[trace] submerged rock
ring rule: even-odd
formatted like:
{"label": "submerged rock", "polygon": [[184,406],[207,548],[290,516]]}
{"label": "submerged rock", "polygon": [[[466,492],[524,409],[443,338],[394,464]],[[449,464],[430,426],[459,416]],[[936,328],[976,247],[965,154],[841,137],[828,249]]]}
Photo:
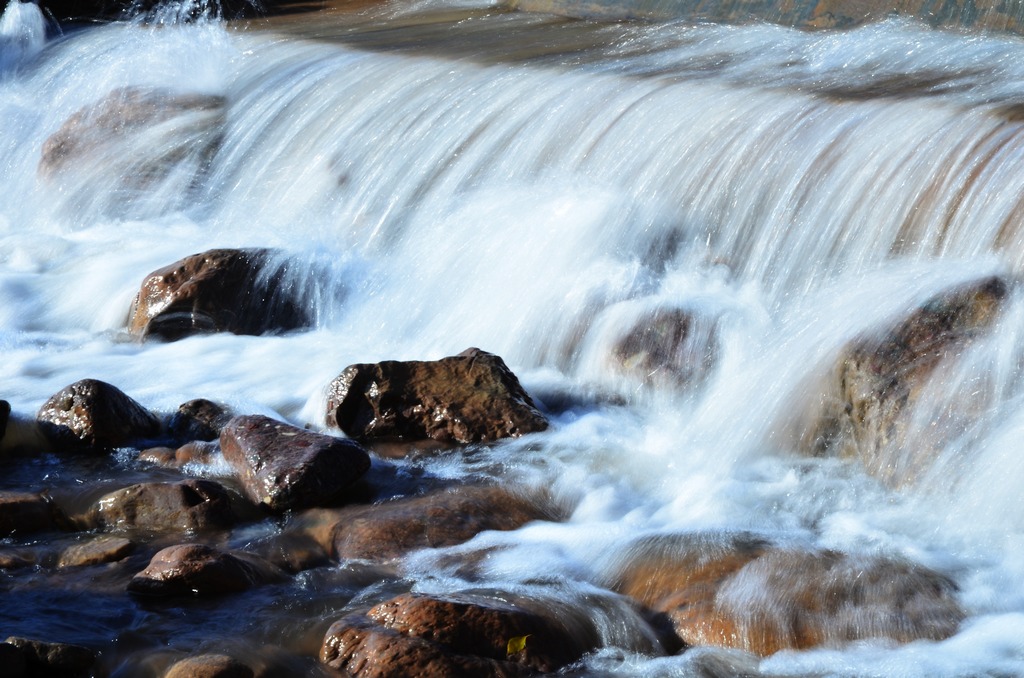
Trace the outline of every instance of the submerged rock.
{"label": "submerged rock", "polygon": [[361,677],[407,675],[430,676],[511,676],[532,675],[536,672],[551,673],[569,664],[597,646],[599,639],[594,629],[568,629],[558,618],[544,613],[544,605],[524,606],[521,601],[509,602],[467,594],[438,597],[415,594],[405,594],[377,605],[366,614],[347,617],[333,624],[326,634],[320,656],[322,662],[349,675]]}
{"label": "submerged rock", "polygon": [[327,407],[327,423],[358,439],[376,438],[412,440],[434,439],[438,441],[462,443],[485,442],[546,430],[548,422],[500,357],[472,347],[456,356],[434,361],[386,361],[374,364],[358,364],[347,367],[330,385]]}
{"label": "submerged rock", "polygon": [[256,556],[240,552],[224,552],[202,544],[182,544],[166,548],[155,554],[147,567],[132,578],[128,585],[128,591],[136,594],[158,596],[201,595],[214,595],[244,591],[257,586],[281,580],[284,576],[281,571]]}
{"label": "submerged rock", "polygon": [[857,556],[830,551],[801,551],[773,546],[754,535],[714,534],[652,538],[636,544],[612,583],[616,589],[640,601],[665,618],[685,646],[711,645],[739,649],[765,656],[786,649],[807,649],[820,646],[838,647],[861,639],[886,639],[904,643],[920,639],[941,640],[954,634],[965,615],[956,600],[956,586],[951,580],[927,568],[903,560],[876,556]]}
{"label": "submerged rock", "polygon": [[643,382],[678,388],[691,387],[704,379],[712,368],[716,356],[715,329],[713,322],[685,309],[671,308],[656,310],[640,317],[624,335],[614,345],[613,356],[617,370]]}
{"label": "submerged rock", "polygon": [[336,500],[343,491],[363,476],[370,467],[370,460],[366,451],[355,442],[300,429],[263,416],[236,416],[221,431],[221,447],[225,458],[237,472],[246,493],[252,501],[262,504],[272,511],[280,512],[290,509],[315,507]]}
{"label": "submerged rock", "polygon": [[157,336],[171,341],[196,333],[221,332],[249,335],[292,330],[308,326],[310,322],[300,299],[294,298],[286,286],[287,267],[273,263],[276,252],[268,249],[215,249],[186,257],[146,276],[129,312],[128,332],[142,337]]}
{"label": "submerged rock", "polygon": [[58,676],[72,678],[85,678],[91,674],[97,659],[96,654],[90,649],[73,644],[49,642],[13,636],[6,639],[5,643],[15,647],[21,652],[27,672],[25,676]]}
{"label": "submerged rock", "polygon": [[937,447],[948,441],[930,439],[923,436],[908,441],[907,436],[913,412],[930,380],[941,365],[949,365],[963,354],[976,338],[993,324],[1009,291],[1004,279],[991,277],[966,285],[936,296],[899,323],[878,333],[854,341],[844,350],[830,379],[821,410],[814,417],[813,424],[803,432],[801,445],[812,454],[830,454],[859,459],[870,473],[892,485],[902,485],[913,480],[935,456]]}
{"label": "submerged rock", "polygon": [[168,669],[163,678],[253,678],[256,674],[248,665],[232,657],[221,654],[205,654],[184,659],[177,662]]}
{"label": "submerged rock", "polygon": [[99,500],[92,517],[93,521],[109,529],[135,529],[181,531],[191,532],[231,527],[236,521],[229,494],[220,484],[213,481],[192,478],[176,483],[146,483],[136,484],[108,494]]}
{"label": "submerged rock", "polygon": [[478,486],[438,491],[424,496],[408,497],[370,506],[351,507],[337,511],[335,526],[328,531],[327,546],[333,558],[340,560],[390,560],[415,549],[444,547],[461,543],[486,530],[514,530],[533,520],[558,520],[557,510],[541,498],[530,498],[498,487]]}
{"label": "submerged rock", "polygon": [[14,535],[18,536],[31,533],[56,529],[59,521],[60,512],[47,497],[36,493],[8,491],[0,491],[0,537]]}
{"label": "submerged rock", "polygon": [[157,436],[160,431],[160,422],[155,415],[111,384],[93,379],[84,379],[69,385],[53,396],[42,406],[37,415],[41,430],[57,450],[102,450],[131,445],[143,440]]}

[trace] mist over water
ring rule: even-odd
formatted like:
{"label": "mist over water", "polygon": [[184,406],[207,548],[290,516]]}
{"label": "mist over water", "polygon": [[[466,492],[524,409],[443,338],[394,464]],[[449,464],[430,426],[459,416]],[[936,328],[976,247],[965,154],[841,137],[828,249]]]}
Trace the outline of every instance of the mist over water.
{"label": "mist over water", "polygon": [[[36,7],[14,1],[0,19],[0,275],[0,383],[15,412],[31,415],[53,392],[82,377],[102,378],[159,412],[198,397],[322,428],[325,387],[348,364],[389,359],[435,359],[475,346],[502,356],[552,418],[550,431],[478,449],[398,462],[441,477],[499,477],[550,491],[573,512],[568,522],[481,534],[465,548],[501,546],[481,576],[511,589],[544,579],[568,602],[601,585],[622,550],[639,536],[717,529],[751,531],[800,545],[906,557],[952,577],[970,617],[950,640],[780,653],[759,663],[765,675],[975,676],[1024,674],[1024,517],[1019,506],[1024,467],[1018,448],[1024,425],[1024,306],[1014,287],[992,328],[930,385],[914,413],[912,441],[944,426],[943,442],[915,484],[888,488],[852,460],[807,457],[798,450],[799,429],[843,347],[868,332],[890,325],[939,293],[996,274],[1016,278],[1024,268],[1024,46],[1018,38],[940,32],[898,20],[844,32],[804,33],[769,25],[561,25],[545,34],[566,44],[535,56],[460,51],[455,23],[450,49],[417,41],[414,24],[389,47],[365,46],[366,26],[314,41],[267,26],[208,22],[99,25],[46,38],[46,23]],[[169,343],[132,341],[124,333],[128,310],[143,276],[184,256],[215,247],[277,247],[316,322],[311,330],[271,336],[204,335]],[[106,142],[50,175],[39,166],[46,141],[75,112],[123,88],[153,88],[217,101]],[[690,314],[692,380],[623,370],[615,348],[643,316],[672,309]],[[587,661],[594,675],[702,675],[698,653],[652,659],[647,646],[622,630],[626,613],[607,603],[608,649]],[[405,575],[424,591],[453,590],[465,584],[440,553],[410,556]],[[461,6],[479,26],[518,20]],[[600,37],[600,47],[574,50],[580,34]],[[55,621],[44,614],[33,629],[52,636]],[[98,627],[96,644],[115,631]]]}

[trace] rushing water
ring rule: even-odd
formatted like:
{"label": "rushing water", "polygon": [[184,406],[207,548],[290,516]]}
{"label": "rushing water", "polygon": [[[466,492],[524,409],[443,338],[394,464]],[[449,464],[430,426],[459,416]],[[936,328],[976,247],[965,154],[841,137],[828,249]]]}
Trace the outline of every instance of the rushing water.
{"label": "rushing water", "polygon": [[[582,24],[459,5],[418,7],[432,22],[382,14],[325,29],[314,24],[119,23],[52,35],[36,7],[14,1],[0,20],[0,255],[2,394],[18,413],[30,414],[58,389],[85,376],[107,380],[159,412],[198,396],[320,427],[326,385],[347,364],[388,359],[433,359],[476,346],[501,355],[552,416],[550,431],[462,454],[446,453],[402,463],[442,477],[492,477],[550,490],[573,511],[569,522],[480,535],[472,545],[503,545],[485,573],[499,587],[559,581],[567,601],[598,587],[608,557],[637,535],[724,528],[748,530],[813,546],[904,556],[953,577],[970,617],[950,640],[782,653],[759,662],[765,675],[975,676],[1024,674],[1024,462],[1018,450],[1024,429],[1024,306],[1012,295],[997,324],[925,399],[951,431],[920,484],[888,490],[853,462],[800,457],[790,430],[844,344],[950,287],[994,273],[1019,274],[1024,268],[1024,48],[1018,38],[947,33],[895,21],[846,32],[805,33],[772,26]],[[89,644],[104,651],[112,668],[138,649],[232,647],[255,653],[266,638],[314,656],[303,626],[321,630],[355,599],[371,599],[390,585],[370,573],[331,566],[238,599],[201,603],[198,626],[179,607],[139,605],[101,575],[86,581],[41,570],[1,575],[0,631]],[[128,308],[144,274],[194,252],[235,246],[280,247],[306,276],[295,276],[316,319],[314,329],[277,336],[207,335],[170,343],[129,341],[123,334]],[[223,97],[224,109],[177,116],[54,177],[38,168],[47,138],[80,108],[128,85]],[[646,311],[688,309],[714,345],[708,371],[696,387],[622,373],[612,356],[615,343]],[[149,474],[124,454],[82,469],[45,457],[28,472],[5,466],[2,488],[70,488],[86,470],[106,489]],[[589,670],[624,675],[697,675],[697,653],[653,659],[628,639],[588,660]],[[428,553],[405,562],[405,584],[427,591],[459,589],[459,575]],[[136,182],[142,169],[179,149],[173,170]],[[188,153],[213,134],[220,140],[206,168]],[[237,547],[262,537],[258,526],[232,536]]]}

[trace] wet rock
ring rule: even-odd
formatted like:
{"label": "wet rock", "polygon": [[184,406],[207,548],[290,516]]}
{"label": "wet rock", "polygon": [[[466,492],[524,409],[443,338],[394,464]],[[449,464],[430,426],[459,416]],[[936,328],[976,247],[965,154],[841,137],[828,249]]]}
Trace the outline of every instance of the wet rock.
{"label": "wet rock", "polygon": [[153,414],[114,386],[96,379],[85,379],[69,385],[53,396],[42,406],[37,415],[42,431],[58,450],[104,450],[134,444],[141,440],[158,436],[160,429],[160,422]]}
{"label": "wet rock", "polygon": [[31,567],[37,564],[37,559],[35,554],[30,552],[24,552],[20,549],[16,549],[0,548],[0,570],[11,570]]}
{"label": "wet rock", "polygon": [[[186,93],[160,88],[127,87],[114,90],[101,99],[82,108],[72,115],[44,142],[38,169],[40,175],[49,178],[102,163],[111,165],[125,187],[142,188],[164,178],[174,169],[187,162],[197,171],[207,164],[221,143],[224,98],[208,94]],[[179,125],[188,128],[188,134],[174,135]]]}
{"label": "wet rock", "polygon": [[330,385],[327,407],[327,423],[358,439],[375,438],[414,440],[430,439],[448,442],[467,443],[491,441],[546,430],[548,423],[500,357],[477,349],[468,349],[461,354],[436,361],[387,361],[375,364],[358,364],[347,367]]}
{"label": "wet rock", "polygon": [[55,529],[57,525],[56,513],[58,509],[52,505],[49,499],[39,494],[26,492],[0,491],[0,537],[26,534]]}
{"label": "wet rock", "polygon": [[14,645],[6,642],[0,644],[0,678],[28,678],[28,668],[25,653]]}
{"label": "wet rock", "polygon": [[71,644],[47,642],[12,636],[6,639],[5,643],[15,646],[21,651],[25,660],[28,676],[45,676],[73,678],[90,676],[97,659],[95,653],[87,648]]}
{"label": "wet rock", "polygon": [[209,464],[213,463],[220,450],[219,444],[215,442],[194,441],[185,444],[176,449],[167,447],[148,448],[140,452],[139,460],[152,463],[171,468],[179,469],[188,463]]}
{"label": "wet rock", "polygon": [[58,567],[62,568],[86,566],[119,561],[131,554],[135,549],[135,544],[129,540],[124,538],[106,535],[102,535],[96,538],[71,546],[63,551],[58,562]]}
{"label": "wet rock", "polygon": [[437,597],[406,593],[376,606],[365,615],[354,615],[336,622],[326,633],[320,656],[322,662],[349,675],[364,677],[399,675],[438,676],[509,676],[534,675],[534,671],[550,673],[574,661],[595,647],[598,641],[597,636],[572,634],[556,619],[521,605],[468,595]]}
{"label": "wet rock", "polygon": [[265,249],[214,249],[187,257],[147,275],[130,309],[128,331],[142,337],[157,336],[167,340],[175,340],[192,334],[212,332],[228,332],[244,335],[256,335],[268,332],[292,330],[308,326],[310,322],[300,300],[292,297],[286,283],[287,267],[274,262],[276,251]]}
{"label": "wet rock", "polygon": [[[948,365],[960,357],[976,338],[992,325],[1008,293],[1007,282],[993,276],[936,296],[901,322],[877,334],[861,338],[846,347],[826,388],[824,404],[802,436],[801,447],[813,454],[831,454],[860,460],[869,472],[891,485],[898,486],[912,481],[930,462],[944,441],[918,437],[911,441],[907,437],[914,409],[940,365]],[[941,431],[937,428],[928,435],[937,435]]]}
{"label": "wet rock", "polygon": [[698,383],[706,376],[713,366],[716,351],[714,322],[697,314],[684,309],[673,308],[657,310],[642,316],[633,324],[630,330],[615,343],[613,354],[618,370],[639,380],[651,384],[682,388]]}
{"label": "wet rock", "polygon": [[255,674],[249,666],[240,661],[226,655],[216,654],[205,654],[184,659],[173,664],[164,675],[164,678],[253,678]]}
{"label": "wet rock", "polygon": [[224,552],[202,544],[183,544],[168,547],[155,554],[147,567],[132,578],[128,585],[128,591],[135,594],[157,596],[200,595],[212,595],[239,592],[261,585],[278,581],[284,576],[282,572],[254,555],[238,552]]}
{"label": "wet rock", "polygon": [[954,582],[931,570],[899,559],[788,549],[772,546],[751,535],[700,535],[648,540],[633,550],[631,562],[619,572],[616,589],[634,597],[665,618],[685,646],[710,645],[738,649],[764,656],[786,649],[806,649],[819,646],[838,647],[861,639],[882,639],[905,643],[920,639],[942,640],[954,634],[965,614],[956,602]]}
{"label": "wet rock", "polygon": [[303,430],[263,416],[254,415],[235,417],[222,430],[220,441],[224,457],[238,473],[245,492],[253,501],[277,512],[298,508],[309,508],[337,499],[340,493],[360,478],[370,467],[369,455],[359,445],[351,441]]}
{"label": "wet rock", "polygon": [[327,547],[333,558],[340,560],[368,560],[381,561],[399,557],[409,551],[422,548],[436,548],[459,544],[486,530],[514,530],[531,521],[559,519],[558,511],[541,498],[529,498],[498,487],[481,486],[439,491],[423,496],[403,498],[372,506],[350,507],[336,512],[337,520],[333,528],[327,532]]}
{"label": "wet rock", "polygon": [[206,399],[195,399],[180,405],[178,409],[170,418],[168,422],[168,432],[174,439],[185,443],[193,441],[214,441],[218,439],[222,428],[227,424],[234,415],[232,411],[222,405]]}
{"label": "wet rock", "polygon": [[187,479],[177,483],[140,483],[108,494],[101,498],[92,516],[94,522],[109,529],[139,529],[195,532],[204,530],[230,528],[236,521],[229,493],[217,482],[199,479]]}

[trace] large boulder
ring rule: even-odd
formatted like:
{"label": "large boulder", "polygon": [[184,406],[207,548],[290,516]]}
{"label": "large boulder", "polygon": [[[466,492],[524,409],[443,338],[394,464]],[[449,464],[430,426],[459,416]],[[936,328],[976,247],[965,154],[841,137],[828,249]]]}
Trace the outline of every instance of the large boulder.
{"label": "large boulder", "polygon": [[224,552],[202,544],[180,544],[163,549],[154,555],[147,567],[132,578],[128,585],[128,591],[135,594],[155,596],[212,595],[241,592],[257,586],[281,580],[284,576],[281,571],[256,556],[241,552]]}
{"label": "large boulder", "polygon": [[514,530],[533,520],[558,520],[559,512],[542,498],[532,498],[493,486],[477,486],[438,491],[424,496],[402,498],[371,506],[350,507],[336,512],[334,527],[326,532],[326,547],[333,558],[340,560],[361,560],[384,561],[400,557],[411,550],[449,546],[465,542],[484,530]]}
{"label": "large boulder", "polygon": [[249,498],[275,512],[317,506],[336,500],[343,491],[366,473],[370,466],[369,456],[364,449],[352,441],[311,432],[259,415],[234,417],[222,430],[220,440],[224,458],[236,471]]}
{"label": "large boulder", "polygon": [[908,439],[917,406],[940,367],[952,365],[994,322],[1008,293],[1008,285],[1002,278],[991,277],[953,289],[936,296],[894,325],[856,340],[844,349],[826,386],[821,408],[812,414],[812,424],[802,431],[801,446],[814,455],[830,454],[860,460],[868,471],[888,484],[899,486],[912,482],[934,459],[937,449],[949,442],[941,437],[945,430],[942,426],[917,426],[913,440]]}
{"label": "large boulder", "polygon": [[491,441],[546,430],[548,422],[500,357],[472,347],[456,356],[434,361],[386,361],[374,364],[357,364],[347,367],[330,385],[327,406],[327,423],[358,439],[375,438],[409,440],[431,439],[444,442],[467,443]]}
{"label": "large boulder", "polygon": [[327,631],[321,651],[322,662],[347,674],[364,678],[399,675],[436,676],[512,676],[531,675],[535,672],[552,673],[576,660],[599,644],[599,636],[593,629],[569,629],[559,619],[546,613],[543,605],[528,606],[470,594],[435,596],[404,594],[375,606],[365,615],[354,615],[338,621]]}
{"label": "large boulder", "polygon": [[839,647],[858,640],[877,639],[905,642],[921,639],[941,640],[954,634],[965,615],[956,600],[956,586],[951,580],[929,569],[897,558],[852,555],[829,551],[808,551],[774,546],[756,536],[740,534],[701,534],[646,539],[629,549],[630,558],[622,564],[611,583],[618,591],[632,596],[666,619],[685,646],[711,645],[743,650],[764,656],[786,649],[805,649],[822,646]]}
{"label": "large boulder", "polygon": [[236,521],[236,516],[232,508],[230,494],[220,484],[213,481],[192,478],[176,483],[140,483],[110,493],[101,498],[93,512],[92,521],[108,529],[128,530],[133,529],[194,532],[206,530],[230,528]]}
{"label": "large boulder", "polygon": [[133,302],[129,315],[128,331],[141,337],[156,336],[172,341],[195,333],[228,332],[244,335],[256,335],[268,332],[292,330],[308,326],[310,321],[300,299],[294,298],[287,284],[287,266],[276,259],[277,254],[273,249],[216,249],[188,256],[146,276]]}
{"label": "large boulder", "polygon": [[42,432],[58,450],[102,450],[131,445],[159,435],[161,426],[159,419],[155,415],[111,384],[93,379],[84,379],[67,386],[44,403],[36,416]]}

